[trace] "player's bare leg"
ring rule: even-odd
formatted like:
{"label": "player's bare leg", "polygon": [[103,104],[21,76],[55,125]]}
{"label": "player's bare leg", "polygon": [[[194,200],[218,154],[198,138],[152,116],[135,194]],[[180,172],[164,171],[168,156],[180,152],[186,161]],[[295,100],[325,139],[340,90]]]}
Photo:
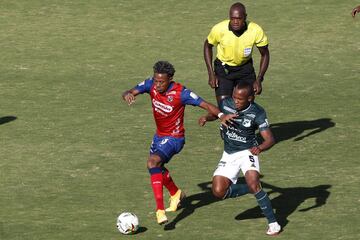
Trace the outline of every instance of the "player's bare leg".
{"label": "player's bare leg", "polygon": [[215,197],[222,199],[225,197],[228,189],[231,184],[231,180],[226,177],[218,175],[217,175],[213,177],[212,186],[212,192]]}
{"label": "player's bare leg", "polygon": [[239,183],[235,184],[232,183],[231,180],[226,177],[217,175],[213,177],[212,191],[214,196],[218,198],[224,199],[227,198],[233,198],[241,196],[246,194],[249,193],[249,189],[247,184],[243,184]]}

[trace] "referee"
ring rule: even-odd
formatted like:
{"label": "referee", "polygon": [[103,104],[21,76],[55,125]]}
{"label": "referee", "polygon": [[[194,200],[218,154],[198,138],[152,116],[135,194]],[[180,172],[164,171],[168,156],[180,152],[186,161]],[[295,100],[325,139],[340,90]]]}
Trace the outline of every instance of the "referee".
{"label": "referee", "polygon": [[[216,97],[218,103],[224,98],[232,95],[233,88],[241,81],[252,83],[256,94],[260,94],[262,90],[262,82],[269,63],[270,56],[268,48],[268,40],[262,28],[254,22],[246,21],[247,16],[245,6],[241,3],[237,2],[230,7],[229,14],[229,19],[216,24],[211,30],[204,44],[204,57],[208,72],[209,78],[209,84],[211,88],[215,88]],[[257,47],[261,55],[260,64],[260,68],[257,77],[254,70],[252,58],[253,45]],[[217,54],[214,63],[214,67],[212,66],[213,56],[213,46],[217,46]]]}

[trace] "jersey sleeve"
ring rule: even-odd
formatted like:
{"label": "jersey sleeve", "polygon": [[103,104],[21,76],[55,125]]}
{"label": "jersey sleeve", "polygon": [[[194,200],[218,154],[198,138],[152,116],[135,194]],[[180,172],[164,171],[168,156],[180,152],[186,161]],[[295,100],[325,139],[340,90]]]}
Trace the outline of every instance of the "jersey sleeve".
{"label": "jersey sleeve", "polygon": [[221,100],[220,99],[219,107],[220,111],[224,113],[225,114],[235,114],[238,112],[232,107],[231,106],[232,97],[227,97],[225,98]]}
{"label": "jersey sleeve", "polygon": [[135,86],[135,89],[139,91],[140,94],[147,93],[149,93],[152,85],[153,85],[153,79],[149,78]]}
{"label": "jersey sleeve", "polygon": [[188,105],[199,106],[203,100],[203,99],[190,90],[184,87],[181,93],[181,101],[184,105]]}
{"label": "jersey sleeve", "polygon": [[268,39],[263,30],[260,26],[257,26],[256,32],[255,45],[258,47],[263,47],[267,45],[268,45]]}
{"label": "jersey sleeve", "polygon": [[207,39],[209,43],[210,44],[215,46],[219,43],[220,39],[220,34],[219,27],[220,26],[217,25],[213,26],[207,38]]}
{"label": "jersey sleeve", "polygon": [[270,126],[267,118],[266,113],[263,109],[256,117],[255,119],[255,123],[256,123],[259,129],[259,131],[263,131],[269,129]]}

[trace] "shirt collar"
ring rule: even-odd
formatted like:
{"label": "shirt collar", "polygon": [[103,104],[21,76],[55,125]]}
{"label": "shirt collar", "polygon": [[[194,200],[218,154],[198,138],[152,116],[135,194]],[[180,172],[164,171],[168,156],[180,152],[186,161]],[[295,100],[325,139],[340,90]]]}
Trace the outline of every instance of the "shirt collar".
{"label": "shirt collar", "polygon": [[248,28],[248,22],[247,24],[246,20],[244,25],[240,30],[236,31],[231,28],[230,22],[229,20],[228,29],[229,31],[234,32],[232,33],[238,37],[240,37]]}
{"label": "shirt collar", "polygon": [[241,110],[237,110],[237,112],[241,112],[241,113],[245,112],[250,109],[250,108],[252,105],[251,101],[248,106],[245,108]]}

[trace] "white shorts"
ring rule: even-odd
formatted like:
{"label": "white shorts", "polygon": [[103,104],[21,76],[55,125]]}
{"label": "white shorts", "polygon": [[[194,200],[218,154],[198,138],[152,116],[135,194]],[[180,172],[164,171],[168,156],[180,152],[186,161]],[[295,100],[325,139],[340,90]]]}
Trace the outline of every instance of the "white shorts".
{"label": "white shorts", "polygon": [[214,176],[218,175],[223,176],[231,180],[235,185],[239,176],[240,170],[242,171],[243,175],[249,170],[254,170],[260,173],[260,169],[258,156],[254,155],[248,150],[245,150],[231,154],[229,154],[224,151],[223,154],[213,175]]}

